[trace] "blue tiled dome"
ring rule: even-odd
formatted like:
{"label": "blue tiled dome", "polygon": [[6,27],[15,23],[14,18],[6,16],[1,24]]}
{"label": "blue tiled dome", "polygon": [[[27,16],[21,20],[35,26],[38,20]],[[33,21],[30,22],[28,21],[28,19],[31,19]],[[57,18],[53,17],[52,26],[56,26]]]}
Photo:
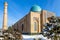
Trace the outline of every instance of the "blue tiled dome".
{"label": "blue tiled dome", "polygon": [[40,6],[36,5],[33,5],[31,9],[32,12],[40,12],[41,10]]}

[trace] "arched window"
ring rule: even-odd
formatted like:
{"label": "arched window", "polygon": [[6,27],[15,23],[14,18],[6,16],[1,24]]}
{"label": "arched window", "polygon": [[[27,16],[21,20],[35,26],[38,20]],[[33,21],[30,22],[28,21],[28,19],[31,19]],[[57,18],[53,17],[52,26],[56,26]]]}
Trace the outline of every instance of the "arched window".
{"label": "arched window", "polygon": [[24,28],[24,24],[22,24],[22,32]]}
{"label": "arched window", "polygon": [[37,24],[38,23],[34,22],[34,31],[37,31]]}

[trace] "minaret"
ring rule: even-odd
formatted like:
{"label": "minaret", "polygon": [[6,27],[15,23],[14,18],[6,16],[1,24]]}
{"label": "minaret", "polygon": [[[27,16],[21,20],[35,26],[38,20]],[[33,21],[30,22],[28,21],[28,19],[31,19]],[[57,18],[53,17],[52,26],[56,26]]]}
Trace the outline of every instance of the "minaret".
{"label": "minaret", "polygon": [[7,24],[7,7],[8,5],[6,1],[4,4],[4,10],[3,21],[3,30],[7,30],[8,29]]}

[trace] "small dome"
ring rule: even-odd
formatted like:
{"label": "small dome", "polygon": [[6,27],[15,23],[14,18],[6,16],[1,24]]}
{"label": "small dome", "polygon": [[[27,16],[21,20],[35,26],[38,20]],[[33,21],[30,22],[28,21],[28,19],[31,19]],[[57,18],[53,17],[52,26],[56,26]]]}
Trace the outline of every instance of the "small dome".
{"label": "small dome", "polygon": [[33,5],[31,9],[32,12],[40,12],[41,10],[40,6],[36,5]]}

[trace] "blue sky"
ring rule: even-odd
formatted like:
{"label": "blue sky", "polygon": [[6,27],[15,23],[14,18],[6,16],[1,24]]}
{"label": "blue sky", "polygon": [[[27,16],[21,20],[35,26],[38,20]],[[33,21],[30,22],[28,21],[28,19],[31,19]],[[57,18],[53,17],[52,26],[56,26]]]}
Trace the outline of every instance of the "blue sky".
{"label": "blue sky", "polygon": [[2,23],[3,19],[3,13],[4,5],[4,1],[7,1],[8,3],[8,26],[9,26],[15,23],[16,22],[28,13],[29,13],[30,9],[33,5],[39,5],[42,9],[50,11],[55,13],[57,15],[55,16],[60,16],[60,0],[0,0],[0,28],[2,28],[2,25],[3,21]]}

